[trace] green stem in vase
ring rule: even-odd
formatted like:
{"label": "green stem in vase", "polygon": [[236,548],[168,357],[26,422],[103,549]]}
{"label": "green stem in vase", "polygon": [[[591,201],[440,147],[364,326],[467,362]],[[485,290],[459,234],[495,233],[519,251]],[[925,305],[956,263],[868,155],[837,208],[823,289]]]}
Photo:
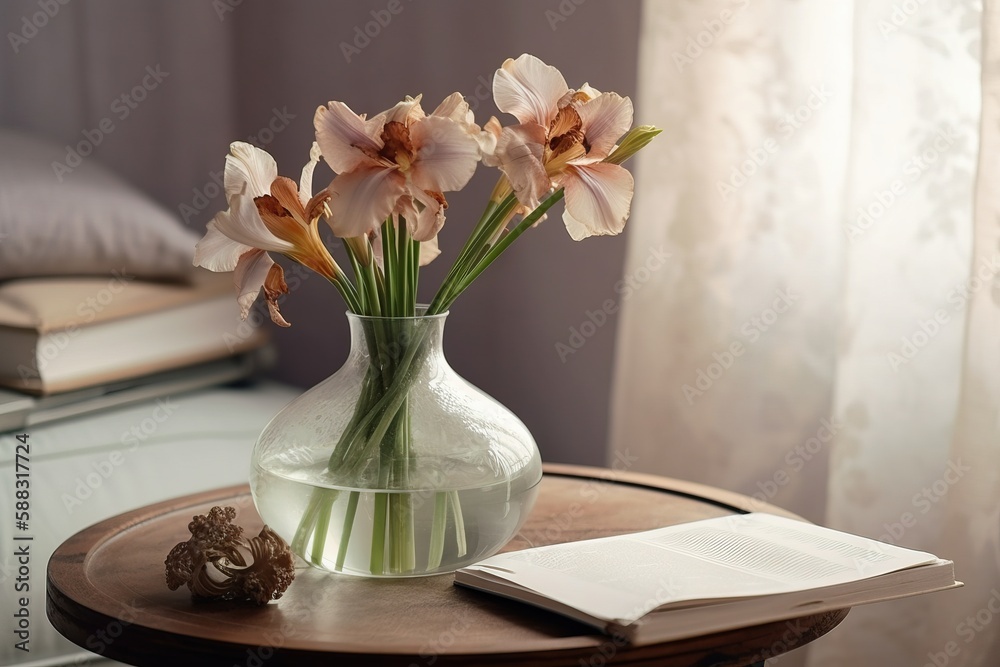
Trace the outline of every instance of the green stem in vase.
{"label": "green stem in vase", "polygon": [[400,411],[395,431],[397,445],[393,461],[393,470],[394,488],[407,490],[393,495],[396,502],[390,506],[392,512],[393,540],[394,553],[396,557],[393,563],[395,572],[407,572],[415,569],[415,553],[414,532],[411,497],[409,492],[410,422],[409,418],[408,401],[405,401]]}
{"label": "green stem in vase", "polygon": [[313,535],[313,539],[310,562],[321,567],[322,565],[328,531],[330,526],[333,506],[340,492],[335,491],[327,491],[319,512],[317,518],[316,529]]}
{"label": "green stem in vase", "polygon": [[457,555],[461,557],[465,556],[467,552],[467,540],[465,530],[465,524],[459,496],[457,490],[451,490],[447,492],[456,531],[456,541]]}
{"label": "green stem in vase", "polygon": [[372,574],[384,574],[384,562],[388,493],[374,493],[374,510],[372,534],[372,544],[369,567]]}
{"label": "green stem in vase", "polygon": [[305,554],[305,548],[316,526],[316,520],[322,505],[322,490],[315,488],[312,494],[306,511],[300,520],[298,528],[290,546],[297,554]]}
{"label": "green stem in vase", "polygon": [[355,491],[351,491],[348,498],[348,503],[345,514],[344,526],[342,531],[340,544],[338,550],[335,567],[338,570],[342,570],[344,565],[354,524],[361,492]]}
{"label": "green stem in vase", "polygon": [[440,567],[442,561],[447,525],[448,493],[444,492],[435,492],[435,502],[428,556],[427,570],[432,571]]}

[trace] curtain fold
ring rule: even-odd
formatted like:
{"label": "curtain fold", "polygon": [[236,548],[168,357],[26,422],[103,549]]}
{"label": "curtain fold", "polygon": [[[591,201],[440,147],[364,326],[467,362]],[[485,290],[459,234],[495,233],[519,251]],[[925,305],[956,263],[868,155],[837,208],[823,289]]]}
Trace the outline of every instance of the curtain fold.
{"label": "curtain fold", "polygon": [[620,318],[610,440],[614,449],[631,449],[651,468],[665,474],[709,482],[796,508],[814,520],[822,519],[828,442],[842,428],[831,410],[845,236],[839,225],[850,127],[852,10],[847,3],[716,2],[645,3],[640,51],[640,92],[636,118],[665,128],[655,147],[637,156],[637,193],[630,224],[626,274],[635,273],[652,250],[660,247],[671,256],[625,304]]}
{"label": "curtain fold", "polygon": [[625,274],[637,270],[652,247],[661,247],[672,257],[623,308],[619,329],[609,457],[627,449],[646,469],[737,490],[834,527],[953,558],[967,589],[855,609],[837,632],[810,647],[809,665],[923,665],[941,653],[954,665],[993,665],[1000,624],[959,625],[988,605],[1000,585],[998,562],[1000,443],[1000,240],[997,183],[998,100],[997,9],[970,1],[939,4],[878,0],[830,3],[764,2],[646,2],[640,53],[639,119],[665,127],[659,149],[641,154]]}
{"label": "curtain fold", "polygon": [[960,461],[974,472],[948,494],[941,543],[947,547],[967,588],[940,601],[942,608],[935,614],[943,619],[946,638],[969,656],[960,665],[1000,665],[1000,474],[1000,288],[995,274],[1000,272],[1000,156],[1000,4],[991,0],[983,5],[982,104],[973,225],[974,245],[968,287],[968,303],[960,400],[955,436],[951,444],[951,461]]}

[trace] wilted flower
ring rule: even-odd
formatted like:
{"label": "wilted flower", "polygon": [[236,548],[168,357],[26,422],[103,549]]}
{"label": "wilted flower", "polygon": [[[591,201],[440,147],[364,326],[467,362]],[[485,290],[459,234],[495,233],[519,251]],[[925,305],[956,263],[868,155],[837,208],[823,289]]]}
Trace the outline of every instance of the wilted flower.
{"label": "wilted flower", "polygon": [[245,320],[250,308],[263,287],[272,320],[281,326],[289,326],[279,312],[277,298],[288,291],[281,266],[274,263],[268,252],[281,253],[332,280],[338,280],[339,269],[319,236],[318,221],[330,196],[325,190],[311,196],[313,171],[320,158],[319,147],[314,142],[310,155],[310,160],[303,169],[298,187],[291,179],[278,176],[276,162],[267,152],[243,142],[233,142],[226,160],[224,181],[229,210],[218,213],[208,225],[206,234],[196,246],[194,263],[215,272],[233,271],[242,316]]}

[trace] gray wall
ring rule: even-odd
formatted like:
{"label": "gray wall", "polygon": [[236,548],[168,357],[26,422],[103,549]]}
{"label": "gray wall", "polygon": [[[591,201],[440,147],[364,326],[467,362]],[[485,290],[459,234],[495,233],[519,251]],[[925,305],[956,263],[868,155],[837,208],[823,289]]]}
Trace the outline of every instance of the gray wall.
{"label": "gray wall", "polygon": [[[635,96],[639,0],[399,1],[400,11],[348,61],[341,48],[392,2],[384,0],[346,2],[229,0],[232,10],[219,14],[220,2],[79,0],[66,6],[16,55],[7,44],[0,46],[0,122],[70,141],[107,113],[107,104],[150,64],[160,63],[172,75],[94,154],[180,214],[181,206],[196,203],[195,190],[204,191],[211,171],[221,168],[229,141],[255,135],[276,158],[283,173],[296,176],[308,153],[315,107],[331,99],[346,101],[356,111],[378,112],[407,94],[424,93],[427,109],[456,89],[471,99],[481,123],[497,112],[487,91],[493,72],[504,59],[529,51],[561,69],[571,86],[588,81],[597,88]],[[613,293],[623,265],[624,238],[599,238],[576,244],[567,236],[558,212],[524,237],[452,307],[445,350],[457,371],[511,408],[533,431],[546,460],[601,464],[604,456],[615,322],[610,320],[563,363],[555,348]],[[305,388],[337,369],[347,352],[347,327],[339,294],[314,276],[289,295],[282,309],[292,328],[271,330],[281,355],[274,376]],[[443,255],[422,274],[423,298],[429,298],[479,214],[496,178],[484,168],[463,192],[451,195],[448,221],[441,237]],[[0,8],[4,35],[38,7],[34,2],[17,0]],[[219,195],[194,216],[186,209],[189,226],[199,230],[224,203]],[[259,131],[273,121],[274,108],[294,116],[273,138]]]}

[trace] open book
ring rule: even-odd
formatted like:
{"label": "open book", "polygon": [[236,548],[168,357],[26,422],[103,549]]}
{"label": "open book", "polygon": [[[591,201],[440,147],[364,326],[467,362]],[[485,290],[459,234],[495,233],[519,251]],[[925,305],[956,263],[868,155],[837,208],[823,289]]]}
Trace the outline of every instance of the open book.
{"label": "open book", "polygon": [[565,615],[640,645],[674,640],[961,586],[955,581],[953,563],[932,555],[769,514],[755,513],[698,521],[650,531],[503,553],[457,571],[454,583],[529,603]]}

